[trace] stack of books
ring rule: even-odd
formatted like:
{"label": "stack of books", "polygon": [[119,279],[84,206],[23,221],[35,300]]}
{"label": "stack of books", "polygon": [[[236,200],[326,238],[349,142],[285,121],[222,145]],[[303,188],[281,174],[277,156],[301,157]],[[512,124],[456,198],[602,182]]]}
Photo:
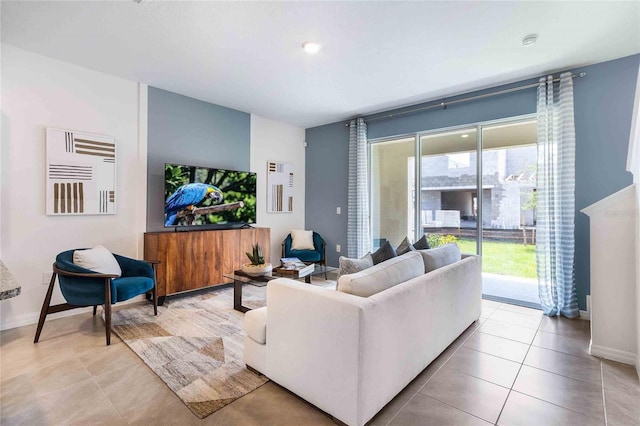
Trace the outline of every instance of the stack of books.
{"label": "stack of books", "polygon": [[301,277],[313,272],[315,266],[313,263],[308,265],[303,262],[299,259],[294,257],[295,258],[281,258],[281,267],[277,269],[279,273],[286,273],[290,271],[293,274],[297,273]]}

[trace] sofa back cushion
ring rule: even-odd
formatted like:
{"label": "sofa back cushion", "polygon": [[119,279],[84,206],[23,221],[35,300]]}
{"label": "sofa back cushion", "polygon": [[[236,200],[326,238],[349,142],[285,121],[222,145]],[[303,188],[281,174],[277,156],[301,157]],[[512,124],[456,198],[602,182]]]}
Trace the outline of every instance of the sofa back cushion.
{"label": "sofa back cushion", "polygon": [[398,284],[409,280],[425,273],[423,257],[417,252],[413,251],[387,260],[357,273],[340,276],[336,290],[362,297],[367,297],[392,287]]}
{"label": "sofa back cushion", "polygon": [[423,250],[417,250],[422,256],[424,263],[425,272],[430,272],[441,267],[448,265],[461,260],[461,253],[457,243],[450,243],[435,248]]}

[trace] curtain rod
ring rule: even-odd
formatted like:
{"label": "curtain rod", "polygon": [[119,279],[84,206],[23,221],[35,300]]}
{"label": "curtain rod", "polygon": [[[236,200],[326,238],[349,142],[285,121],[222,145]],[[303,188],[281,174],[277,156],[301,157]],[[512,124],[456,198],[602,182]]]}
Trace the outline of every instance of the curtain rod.
{"label": "curtain rod", "polygon": [[[513,92],[523,90],[530,88],[536,87],[541,83],[537,82],[511,88],[469,97],[454,100],[447,102],[442,102],[396,113],[389,114],[371,118],[366,120],[368,122],[394,118],[398,116],[409,114],[430,109],[437,108],[446,109],[448,105],[471,101]],[[582,78],[586,76],[586,72],[581,72],[577,74],[572,74],[572,78]],[[560,81],[560,78],[555,78],[552,82],[556,83]],[[351,125],[347,122],[345,126],[349,127]]]}

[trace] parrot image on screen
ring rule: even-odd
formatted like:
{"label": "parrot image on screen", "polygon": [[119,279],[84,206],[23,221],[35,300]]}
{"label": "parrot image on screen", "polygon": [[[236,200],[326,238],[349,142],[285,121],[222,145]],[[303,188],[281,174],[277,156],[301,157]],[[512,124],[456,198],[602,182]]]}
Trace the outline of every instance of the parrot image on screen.
{"label": "parrot image on screen", "polygon": [[191,183],[179,187],[176,191],[167,198],[165,204],[165,226],[174,226],[179,212],[185,209],[193,209],[207,199],[211,199],[212,205],[219,204],[223,198],[222,192],[215,186],[202,183]]}

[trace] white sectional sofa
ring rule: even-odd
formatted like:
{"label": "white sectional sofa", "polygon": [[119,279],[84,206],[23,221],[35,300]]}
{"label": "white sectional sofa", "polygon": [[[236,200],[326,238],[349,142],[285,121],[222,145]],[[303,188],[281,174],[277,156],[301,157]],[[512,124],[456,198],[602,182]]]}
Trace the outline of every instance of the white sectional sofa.
{"label": "white sectional sofa", "polygon": [[340,278],[338,289],[359,293],[372,286],[376,292],[366,297],[314,286],[288,279],[277,279],[269,282],[267,290],[267,307],[246,312],[244,326],[247,336],[245,340],[245,363],[347,425],[364,425],[480,316],[481,304],[481,259],[476,256],[467,256],[451,264],[432,270],[435,260],[424,254],[430,250],[413,251],[381,263],[363,271]]}

